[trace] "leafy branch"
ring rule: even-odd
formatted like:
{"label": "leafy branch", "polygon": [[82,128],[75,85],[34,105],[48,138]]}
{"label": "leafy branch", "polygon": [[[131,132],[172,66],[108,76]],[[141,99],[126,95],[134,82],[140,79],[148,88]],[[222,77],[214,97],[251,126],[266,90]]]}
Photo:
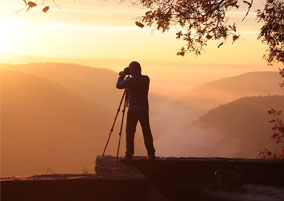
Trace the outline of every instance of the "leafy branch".
{"label": "leafy branch", "polygon": [[[30,10],[31,8],[39,6],[37,5],[39,4],[35,2],[37,1],[29,1],[23,0],[23,1],[25,4],[26,12]],[[42,4],[45,6],[42,8],[42,12],[46,13],[49,9],[50,7],[46,5],[45,4],[45,0],[42,0],[41,3]],[[57,5],[55,1],[56,0],[53,0],[54,5]]]}
{"label": "leafy branch", "polygon": [[259,152],[258,154],[258,158],[265,159],[284,159],[284,124],[280,116],[281,116],[282,111],[279,110],[279,111],[272,109],[267,112],[274,118],[268,122],[272,124],[272,129],[273,133],[271,136],[272,140],[276,142],[278,144],[283,144],[282,149],[279,153],[276,151],[273,152],[272,150],[267,147],[265,147],[264,151]]}

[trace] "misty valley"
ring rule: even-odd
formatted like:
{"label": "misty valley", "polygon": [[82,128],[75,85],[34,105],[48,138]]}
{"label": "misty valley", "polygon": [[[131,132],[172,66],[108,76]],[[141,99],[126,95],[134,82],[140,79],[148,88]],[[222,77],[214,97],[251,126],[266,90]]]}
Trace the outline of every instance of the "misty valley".
{"label": "misty valley", "polygon": [[[102,153],[119,101],[123,91],[116,89],[115,85],[119,74],[111,70],[74,64],[46,63],[33,63],[31,64],[0,64],[1,72],[1,169],[2,176],[43,174],[48,173],[84,173],[93,172],[96,156]],[[208,82],[189,89],[180,97],[173,100],[169,97],[150,92],[149,96],[151,127],[158,156],[204,156],[246,158],[256,158],[258,152],[263,150],[266,145],[275,150],[280,149],[271,139],[271,126],[268,122],[271,118],[267,112],[272,108],[284,111],[284,92],[278,88],[279,72],[260,71],[262,72],[251,72]],[[138,125],[138,131],[135,137],[135,155],[146,155],[141,129]],[[110,142],[107,154],[114,155],[117,145],[118,135],[118,124]],[[125,151],[125,140],[122,140],[121,156]],[[126,138],[124,132],[122,138]]]}

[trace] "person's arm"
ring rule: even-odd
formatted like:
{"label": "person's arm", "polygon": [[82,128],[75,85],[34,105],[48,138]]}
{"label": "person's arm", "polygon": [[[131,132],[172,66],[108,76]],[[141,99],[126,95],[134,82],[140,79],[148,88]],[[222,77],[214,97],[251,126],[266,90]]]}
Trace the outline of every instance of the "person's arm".
{"label": "person's arm", "polygon": [[116,88],[121,89],[129,88],[131,84],[132,78],[128,78],[124,79],[126,75],[124,74],[126,73],[122,72],[118,75],[120,75],[117,82],[116,87]]}

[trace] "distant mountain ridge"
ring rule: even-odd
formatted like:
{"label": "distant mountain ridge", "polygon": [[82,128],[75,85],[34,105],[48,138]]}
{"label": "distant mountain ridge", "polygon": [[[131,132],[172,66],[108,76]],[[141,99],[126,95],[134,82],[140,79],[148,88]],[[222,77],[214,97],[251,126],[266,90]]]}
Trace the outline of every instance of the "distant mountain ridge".
{"label": "distant mountain ridge", "polygon": [[52,81],[58,83],[67,89],[74,92],[83,97],[92,101],[97,101],[100,105],[109,109],[114,109],[108,107],[114,106],[113,101],[113,97],[119,96],[121,92],[115,89],[115,83],[117,75],[116,73],[110,70],[101,68],[94,68],[86,66],[75,64],[49,63],[33,63],[29,64],[19,64],[15,65],[9,64],[0,64],[1,68],[12,70],[24,72],[33,74],[47,78]]}
{"label": "distant mountain ridge", "polygon": [[111,118],[110,113],[103,108],[85,99],[57,84],[45,78],[36,75],[24,73],[16,71],[9,71],[1,70],[1,78],[1,169],[1,174],[6,175],[26,175],[38,173],[43,173],[49,168],[56,172],[78,172],[82,171],[82,166],[88,169],[91,167],[95,155],[101,152],[106,139],[106,132],[109,126],[106,120]]}
{"label": "distant mountain ridge", "polygon": [[[101,106],[110,111],[116,111],[120,98],[122,95],[123,91],[115,88],[118,77],[118,73],[107,69],[101,68],[96,68],[78,64],[58,63],[42,63],[20,64],[12,65],[14,64],[6,64],[0,63],[0,69],[5,69],[19,71],[33,74],[44,77],[61,85],[67,89],[85,98],[100,104]],[[154,114],[158,109],[158,105],[162,102],[168,101],[167,99],[158,95],[154,94],[150,91],[149,95],[151,112],[152,110]]]}
{"label": "distant mountain ridge", "polygon": [[196,110],[202,113],[207,111],[207,110],[217,106],[240,98],[249,96],[272,95],[280,95],[284,94],[283,89],[281,92],[279,85],[280,77],[278,72],[263,72],[253,72],[242,74],[238,76],[230,77],[221,79],[211,82],[200,85],[194,88],[186,95],[180,98],[173,103],[173,105],[181,105],[185,108]]}

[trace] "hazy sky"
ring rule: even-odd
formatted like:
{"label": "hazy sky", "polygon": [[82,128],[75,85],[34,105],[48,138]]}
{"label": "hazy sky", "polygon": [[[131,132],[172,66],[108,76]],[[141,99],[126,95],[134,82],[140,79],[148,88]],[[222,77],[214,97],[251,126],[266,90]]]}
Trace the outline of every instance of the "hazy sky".
{"label": "hazy sky", "polygon": [[[105,61],[111,59],[125,61],[116,66],[107,62],[99,67],[106,67],[117,71],[130,60],[137,60],[149,65],[145,67],[146,73],[151,74],[161,83],[167,83],[170,76],[175,76],[176,83],[185,84],[189,79],[186,74],[198,72],[213,79],[238,73],[259,70],[277,70],[279,66],[267,67],[265,61],[262,57],[266,48],[257,38],[260,25],[255,22],[255,13],[251,12],[244,23],[240,23],[245,14],[245,10],[232,11],[227,15],[238,24],[238,31],[241,35],[240,39],[233,45],[229,39],[224,46],[218,49],[217,47],[220,41],[210,43],[201,57],[188,54],[184,57],[176,56],[176,52],[182,47],[183,42],[175,39],[175,28],[165,34],[150,28],[141,29],[135,25],[135,20],[145,12],[145,10],[131,6],[128,0],[120,4],[118,0],[56,0],[59,8],[49,0],[45,0],[45,4],[52,6],[46,14],[41,11],[43,5],[28,11],[15,12],[24,7],[24,0],[0,0],[0,59],[5,62],[8,55],[28,55],[52,58],[70,58],[79,62],[78,58],[100,59]],[[257,6],[263,5],[263,0],[258,0],[252,11],[256,10]],[[183,88],[175,89],[174,85],[173,90],[184,90]],[[13,61],[9,62],[17,62],[15,56]],[[207,78],[199,81],[204,82]],[[42,0],[38,0],[39,5]]]}
{"label": "hazy sky", "polygon": [[[99,0],[56,0],[60,7],[58,8],[49,0],[44,1],[52,8],[45,14],[39,11],[44,7],[34,8],[27,12],[23,11],[15,14],[14,12],[22,8],[24,4],[22,0],[0,0],[1,45],[0,50],[0,54],[17,54],[38,55],[48,57],[88,57],[105,58],[147,60],[180,61],[195,63],[228,63],[263,64],[262,54],[264,53],[266,47],[256,40],[259,29],[255,22],[254,12],[247,18],[246,22],[239,26],[239,31],[241,38],[233,47],[230,40],[226,45],[220,49],[215,48],[220,42],[212,42],[206,50],[203,56],[197,57],[188,54],[185,58],[176,57],[176,53],[184,42],[175,39],[175,29],[169,32],[164,34],[158,31],[153,32],[151,28],[141,29],[135,26],[135,20],[145,12],[145,10],[131,6],[129,1],[122,3],[112,0],[105,1]],[[245,11],[233,11],[228,15],[238,21],[244,16]]]}

